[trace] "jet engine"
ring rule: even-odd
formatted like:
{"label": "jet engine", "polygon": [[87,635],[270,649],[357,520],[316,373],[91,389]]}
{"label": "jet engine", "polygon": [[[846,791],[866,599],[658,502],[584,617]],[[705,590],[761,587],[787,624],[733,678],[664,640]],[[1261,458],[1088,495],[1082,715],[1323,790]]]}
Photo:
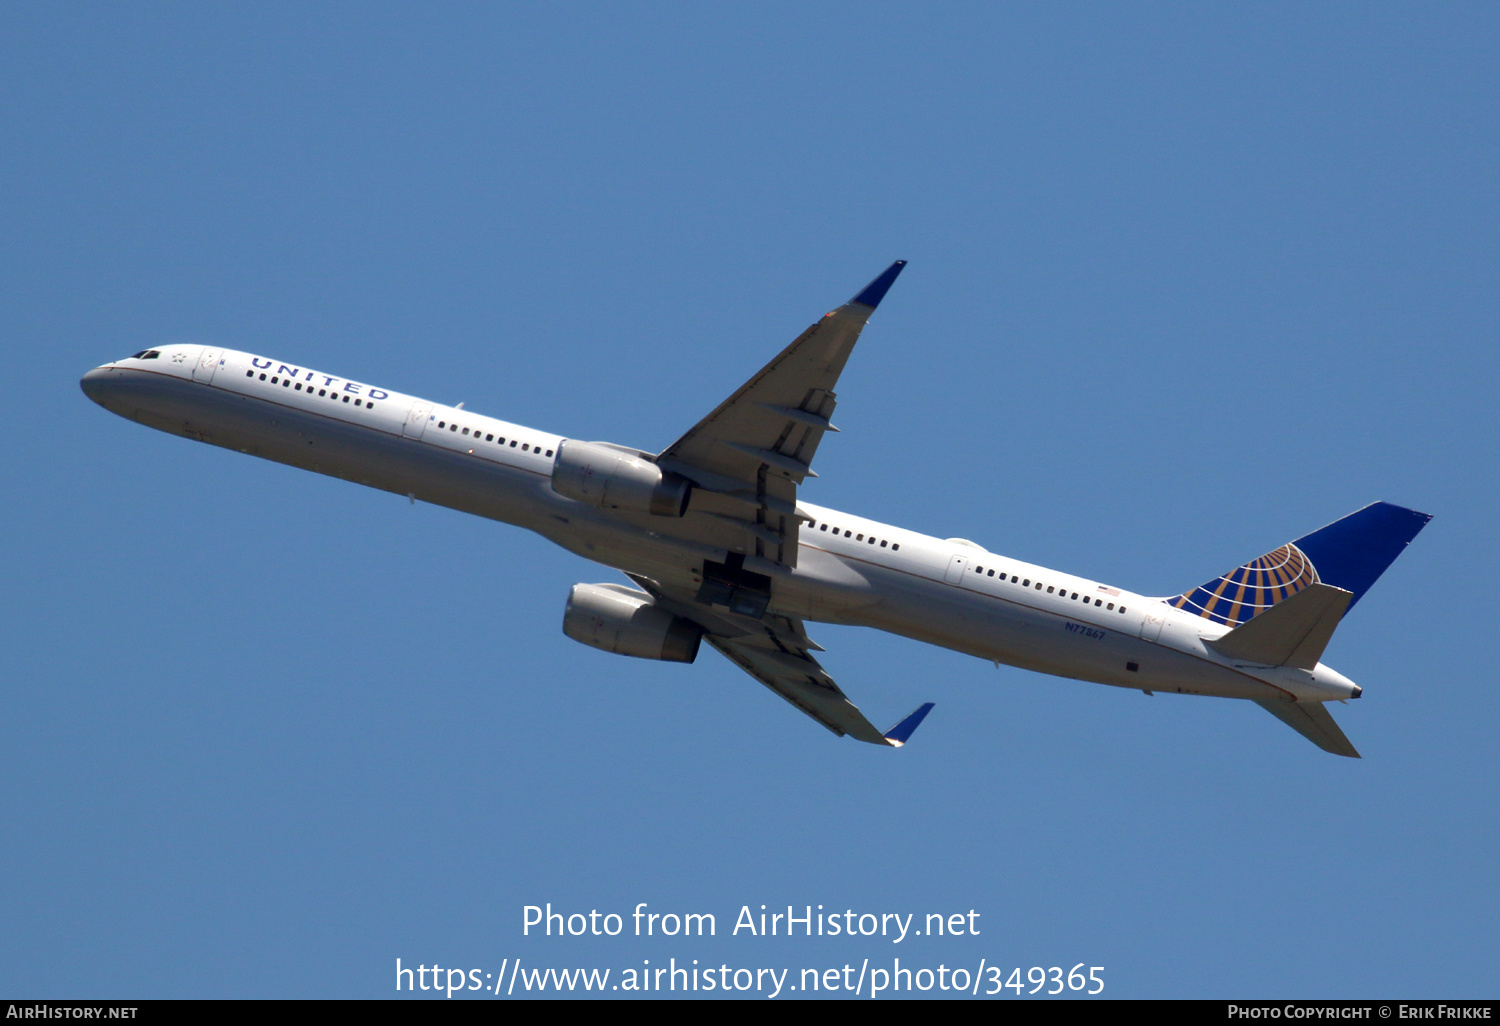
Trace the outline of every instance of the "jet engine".
{"label": "jet engine", "polygon": [[561,495],[598,507],[678,517],[685,515],[692,488],[691,482],[677,474],[664,470],[637,452],[603,443],[565,440],[558,447],[552,477],[552,488]]}
{"label": "jet engine", "polygon": [[622,585],[610,584],[576,584],[570,591],[563,622],[564,633],[575,641],[613,653],[649,659],[690,663],[696,659],[703,631],[699,626],[657,607],[649,595]]}

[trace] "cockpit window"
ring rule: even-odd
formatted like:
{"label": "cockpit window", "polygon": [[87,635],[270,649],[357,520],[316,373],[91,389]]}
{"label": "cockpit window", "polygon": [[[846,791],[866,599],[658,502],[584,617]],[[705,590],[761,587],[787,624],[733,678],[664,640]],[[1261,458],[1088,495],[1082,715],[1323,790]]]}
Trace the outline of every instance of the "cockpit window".
{"label": "cockpit window", "polygon": [[144,360],[151,359],[155,359],[160,356],[160,352],[156,350],[145,350],[135,354],[130,358]]}

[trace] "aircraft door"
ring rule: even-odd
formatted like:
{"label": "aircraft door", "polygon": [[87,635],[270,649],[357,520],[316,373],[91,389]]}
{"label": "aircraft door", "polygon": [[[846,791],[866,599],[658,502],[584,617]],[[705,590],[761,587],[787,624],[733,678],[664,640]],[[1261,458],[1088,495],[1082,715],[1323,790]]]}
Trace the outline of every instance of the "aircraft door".
{"label": "aircraft door", "polygon": [[405,438],[420,439],[423,435],[433,408],[431,404],[420,401],[413,401],[403,426],[403,434]]}
{"label": "aircraft door", "polygon": [[1140,628],[1140,638],[1149,642],[1157,642],[1166,620],[1165,612],[1159,613],[1147,610],[1143,617]]}
{"label": "aircraft door", "polygon": [[968,565],[968,557],[963,554],[955,554],[950,559],[945,576],[945,581],[950,584],[959,584]]}
{"label": "aircraft door", "polygon": [[215,347],[204,347],[193,369],[193,380],[207,384],[211,382],[224,357],[224,351]]}

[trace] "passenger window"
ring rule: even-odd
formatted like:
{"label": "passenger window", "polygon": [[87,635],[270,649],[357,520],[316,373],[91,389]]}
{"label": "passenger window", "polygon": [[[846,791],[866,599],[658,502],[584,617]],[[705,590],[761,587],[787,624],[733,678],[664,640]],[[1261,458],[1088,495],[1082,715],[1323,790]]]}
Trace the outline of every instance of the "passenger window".
{"label": "passenger window", "polygon": [[1047,594],[1054,594],[1054,586],[1047,586]]}
{"label": "passenger window", "polygon": [[868,544],[869,544],[873,545],[875,543],[875,539],[872,535],[868,540]]}
{"label": "passenger window", "polygon": [[987,572],[987,576],[994,577],[995,573],[993,569],[992,569]]}
{"label": "passenger window", "polygon": [[1037,582],[1035,585],[1035,589],[1039,591],[1042,589],[1042,582]]}
{"label": "passenger window", "polygon": [[346,403],[350,402],[350,398],[347,394],[342,397],[342,402]]}
{"label": "passenger window", "polygon": [[1031,583],[1029,579],[1025,579],[1022,583],[1024,587],[1029,587]]}
{"label": "passenger window", "polygon": [[547,449],[544,455],[547,457],[552,457],[554,453],[553,454],[553,450],[548,450]]}
{"label": "passenger window", "polygon": [[271,383],[274,385],[279,383],[279,378],[274,375],[271,379]]}
{"label": "passenger window", "polygon": [[259,376],[259,380],[264,381],[268,378],[267,377],[263,372]]}
{"label": "passenger window", "polygon": [[291,379],[284,379],[281,383],[283,387],[289,387],[291,384]]}
{"label": "passenger window", "polygon": [[492,442],[494,439],[494,434],[486,434],[486,441]]}
{"label": "passenger window", "polygon": [[449,427],[450,432],[456,432],[459,426],[455,423]]}
{"label": "passenger window", "polygon": [[892,543],[891,547],[893,551],[899,549],[899,543]]}
{"label": "passenger window", "polygon": [[1112,604],[1112,602],[1108,604],[1107,608],[1109,611],[1113,611],[1115,607],[1113,602]]}
{"label": "passenger window", "polygon": [[511,440],[509,444],[513,448],[517,446],[517,444],[518,444],[516,440]]}
{"label": "passenger window", "polygon": [[469,427],[463,427],[462,434],[466,436],[469,435],[470,431]]}
{"label": "passenger window", "polygon": [[851,537],[851,531],[845,530],[843,534],[845,538]]}
{"label": "passenger window", "polygon": [[248,372],[247,370],[247,377],[249,377],[253,378],[255,373],[253,370],[249,370]]}
{"label": "passenger window", "polygon": [[984,569],[981,567],[976,566],[975,569],[976,574],[983,575]]}
{"label": "passenger window", "polygon": [[885,548],[883,547],[887,547],[887,541],[883,540],[880,543],[880,547]]}
{"label": "passenger window", "polygon": [[318,394],[321,398],[323,396],[327,393],[324,389],[320,389],[318,393]]}
{"label": "passenger window", "polygon": [[856,540],[859,541],[863,541],[864,537],[862,533],[861,533],[856,536]]}
{"label": "passenger window", "polygon": [[439,428],[441,429],[446,427],[446,423],[443,421],[439,421]]}
{"label": "passenger window", "polygon": [[824,532],[828,531],[827,523],[823,523],[819,529]]}

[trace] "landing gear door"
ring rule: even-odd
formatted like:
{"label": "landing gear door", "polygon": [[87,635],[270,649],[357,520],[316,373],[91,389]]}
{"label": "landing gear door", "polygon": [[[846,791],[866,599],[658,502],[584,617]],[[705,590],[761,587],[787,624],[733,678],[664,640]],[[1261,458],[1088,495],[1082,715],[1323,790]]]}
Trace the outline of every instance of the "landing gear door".
{"label": "landing gear door", "polygon": [[417,440],[421,438],[430,418],[433,408],[431,404],[419,401],[413,401],[403,426],[403,436]]}
{"label": "landing gear door", "polygon": [[968,565],[968,557],[963,554],[954,554],[950,559],[945,576],[945,581],[950,584],[959,584]]}
{"label": "landing gear door", "polygon": [[193,369],[193,380],[207,384],[211,383],[215,373],[223,360],[224,351],[215,347],[204,347]]}

